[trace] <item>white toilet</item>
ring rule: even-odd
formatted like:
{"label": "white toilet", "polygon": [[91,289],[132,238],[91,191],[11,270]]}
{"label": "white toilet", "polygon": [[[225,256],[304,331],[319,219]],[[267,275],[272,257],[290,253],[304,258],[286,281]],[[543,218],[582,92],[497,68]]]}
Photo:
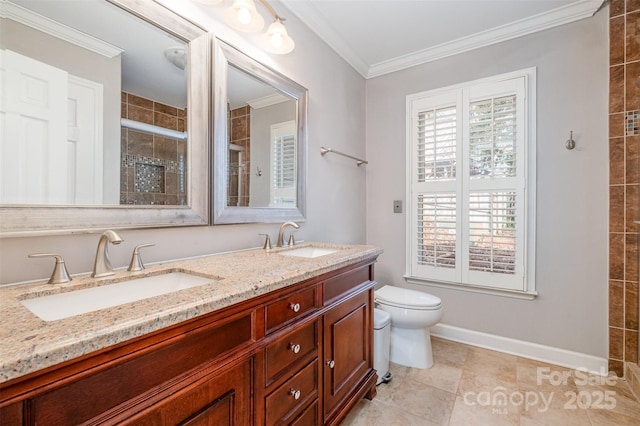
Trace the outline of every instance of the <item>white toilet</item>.
{"label": "white toilet", "polygon": [[417,368],[430,368],[433,364],[433,359],[429,328],[438,323],[443,315],[443,308],[441,299],[437,297],[423,292],[386,285],[375,292],[376,307],[389,313],[391,318],[391,342],[390,361],[397,364]]}

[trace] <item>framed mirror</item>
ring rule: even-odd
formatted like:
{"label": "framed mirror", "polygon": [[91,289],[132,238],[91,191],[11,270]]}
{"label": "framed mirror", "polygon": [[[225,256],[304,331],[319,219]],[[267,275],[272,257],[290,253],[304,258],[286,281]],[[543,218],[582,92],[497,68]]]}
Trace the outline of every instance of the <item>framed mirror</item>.
{"label": "framed mirror", "polygon": [[206,31],[159,4],[151,1],[125,0],[59,0],[52,2],[33,0],[8,0],[1,3],[0,47],[2,79],[0,114],[0,237],[86,232],[110,229],[203,225],[209,222],[209,188],[210,37]]}
{"label": "framed mirror", "polygon": [[300,85],[217,39],[214,46],[214,100],[213,219],[214,224],[262,222],[304,221],[307,131],[307,115],[308,91]]}

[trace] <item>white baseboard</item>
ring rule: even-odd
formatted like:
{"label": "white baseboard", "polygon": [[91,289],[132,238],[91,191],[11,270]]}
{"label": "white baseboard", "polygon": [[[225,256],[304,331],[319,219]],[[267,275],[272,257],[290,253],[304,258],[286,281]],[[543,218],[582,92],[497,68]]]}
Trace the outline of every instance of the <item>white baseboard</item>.
{"label": "white baseboard", "polygon": [[607,376],[608,372],[608,359],[572,351],[504,337],[443,324],[438,324],[430,329],[431,335],[440,338],[519,356],[569,368],[586,370],[594,374]]}

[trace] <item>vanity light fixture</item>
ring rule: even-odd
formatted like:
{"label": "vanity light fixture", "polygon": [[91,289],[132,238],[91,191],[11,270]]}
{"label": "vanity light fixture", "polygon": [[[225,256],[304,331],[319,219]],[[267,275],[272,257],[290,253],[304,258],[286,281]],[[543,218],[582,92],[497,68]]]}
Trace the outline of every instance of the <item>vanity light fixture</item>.
{"label": "vanity light fixture", "polygon": [[264,20],[261,15],[257,12],[255,4],[253,0],[234,0],[233,5],[225,10],[224,16],[225,20],[231,27],[240,31],[249,32],[255,32],[261,30],[264,26]]}
{"label": "vanity light fixture", "polygon": [[293,40],[287,33],[286,29],[282,23],[282,19],[276,15],[276,19],[269,27],[263,37],[263,42],[267,51],[276,54],[287,54],[294,50],[295,44]]}
{"label": "vanity light fixture", "polygon": [[[260,31],[264,26],[264,19],[257,11],[254,0],[233,0],[232,6],[226,9],[224,13],[224,18],[228,25],[237,30],[247,32],[253,32]],[[280,17],[266,0],[259,0],[262,5],[267,9],[272,16],[274,20],[268,28],[266,32],[261,36],[261,42],[265,50],[274,54],[287,54],[294,50],[295,46],[294,40],[289,36],[283,23],[285,18]],[[195,0],[201,3],[208,5],[216,5],[221,3],[225,0]]]}

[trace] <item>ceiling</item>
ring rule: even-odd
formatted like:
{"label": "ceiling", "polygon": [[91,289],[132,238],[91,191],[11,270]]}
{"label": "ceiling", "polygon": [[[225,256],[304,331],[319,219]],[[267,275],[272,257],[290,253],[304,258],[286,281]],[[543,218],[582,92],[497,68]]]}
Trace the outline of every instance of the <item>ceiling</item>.
{"label": "ceiling", "polygon": [[603,0],[279,0],[285,6],[367,79],[466,51],[504,41],[592,16],[603,5]]}

